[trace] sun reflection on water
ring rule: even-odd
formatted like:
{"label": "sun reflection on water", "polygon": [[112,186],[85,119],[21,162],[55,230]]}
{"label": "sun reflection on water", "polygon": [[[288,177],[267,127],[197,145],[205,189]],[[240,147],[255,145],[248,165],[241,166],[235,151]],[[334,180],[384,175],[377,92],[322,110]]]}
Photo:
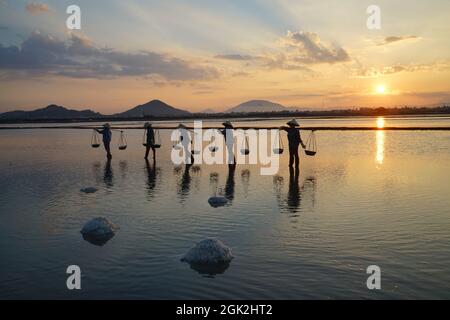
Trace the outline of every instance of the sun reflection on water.
{"label": "sun reflection on water", "polygon": [[383,130],[385,126],[385,121],[383,117],[378,117],[377,120],[377,128],[381,130],[377,130],[376,135],[376,162],[378,165],[382,165],[384,160],[384,153],[385,137],[385,133]]}
{"label": "sun reflection on water", "polygon": [[385,132],[381,130],[378,130],[376,133],[376,160],[377,164],[382,165],[384,160],[384,154],[385,136]]}
{"label": "sun reflection on water", "polygon": [[377,120],[377,128],[379,129],[383,129],[385,125],[385,121],[383,117],[378,117]]}

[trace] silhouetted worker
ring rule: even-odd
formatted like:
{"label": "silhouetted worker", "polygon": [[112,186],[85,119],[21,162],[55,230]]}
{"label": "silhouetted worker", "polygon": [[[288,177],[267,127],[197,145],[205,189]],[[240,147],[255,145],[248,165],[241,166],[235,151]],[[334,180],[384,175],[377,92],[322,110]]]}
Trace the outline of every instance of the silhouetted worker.
{"label": "silhouetted worker", "polygon": [[111,160],[112,156],[110,149],[110,145],[112,137],[112,133],[110,128],[110,124],[109,123],[105,123],[103,126],[103,129],[95,129],[98,133],[102,134],[102,138],[105,149],[107,153],[107,158]]}
{"label": "silhouetted worker", "polygon": [[294,163],[297,168],[299,167],[299,159],[298,148],[300,143],[305,150],[306,147],[301,138],[300,134],[299,123],[294,119],[293,119],[287,123],[289,127],[284,126],[279,129],[286,130],[288,139],[289,147],[289,166],[292,167]]}
{"label": "silhouetted worker", "polygon": [[180,136],[179,141],[181,145],[184,150],[185,162],[186,165],[190,165],[194,164],[194,157],[192,151],[188,151],[193,148],[193,144],[189,135],[189,131],[185,125],[179,123],[178,128],[180,131]]}
{"label": "silhouetted worker", "polygon": [[147,161],[150,149],[152,149],[153,155],[153,160],[156,161],[156,157],[155,138],[155,134],[151,123],[147,122],[144,125],[144,127],[146,131],[146,149],[145,158]]}
{"label": "silhouetted worker", "polygon": [[[228,155],[228,160],[227,164],[236,166],[236,162],[233,150],[233,141],[234,143],[233,131],[234,127],[230,121],[226,121],[222,124],[224,127],[224,129],[219,129],[219,131],[224,137],[225,142],[227,147]],[[231,139],[231,141],[227,141],[227,133]]]}

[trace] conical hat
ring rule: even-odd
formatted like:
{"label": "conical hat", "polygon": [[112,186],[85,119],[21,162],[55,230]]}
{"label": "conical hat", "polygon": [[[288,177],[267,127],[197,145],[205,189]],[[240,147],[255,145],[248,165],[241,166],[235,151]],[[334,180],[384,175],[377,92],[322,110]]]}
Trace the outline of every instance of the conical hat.
{"label": "conical hat", "polygon": [[286,123],[289,125],[295,126],[299,126],[299,124],[296,119],[293,119],[288,122]]}
{"label": "conical hat", "polygon": [[229,121],[225,121],[225,122],[221,124],[225,126],[225,127],[229,127],[233,128],[233,124]]}

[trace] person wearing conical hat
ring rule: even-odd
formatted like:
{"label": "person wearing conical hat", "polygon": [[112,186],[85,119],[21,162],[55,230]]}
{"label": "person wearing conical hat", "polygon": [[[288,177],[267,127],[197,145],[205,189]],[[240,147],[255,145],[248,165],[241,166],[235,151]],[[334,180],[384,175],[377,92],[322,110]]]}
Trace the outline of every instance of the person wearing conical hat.
{"label": "person wearing conical hat", "polygon": [[109,123],[105,123],[102,127],[104,128],[102,129],[95,129],[98,133],[102,134],[102,138],[105,149],[107,153],[107,158],[111,160],[112,156],[110,149],[110,145],[112,137],[111,127]]}
{"label": "person wearing conical hat", "polygon": [[287,122],[288,127],[284,126],[279,129],[284,130],[288,133],[287,134],[289,146],[289,167],[293,167],[294,163],[296,168],[300,167],[299,166],[299,158],[298,149],[300,144],[305,149],[306,147],[301,138],[300,133],[299,124],[295,118]]}
{"label": "person wearing conical hat", "polygon": [[188,167],[193,165],[195,160],[193,150],[194,145],[194,141],[193,139],[190,135],[190,133],[195,134],[195,132],[191,130],[186,126],[184,124],[180,123],[177,127],[180,133],[179,139],[178,143],[173,148],[177,148],[181,147],[184,151],[184,158],[185,156],[184,162],[186,166],[187,167]]}
{"label": "person wearing conical hat", "polygon": [[[225,142],[227,147],[228,155],[228,163],[229,167],[232,167],[236,165],[236,162],[233,150],[234,138],[233,134],[234,128],[233,124],[229,121],[226,121],[221,124],[225,127],[223,129],[219,129],[219,131],[224,137]],[[231,138],[229,139],[231,140],[227,141],[227,137]]]}
{"label": "person wearing conical hat", "polygon": [[153,156],[153,160],[155,163],[156,159],[156,155],[155,140],[155,135],[154,130],[151,123],[147,121],[144,125],[144,129],[146,130],[146,140],[145,144],[146,150],[145,157],[146,161],[148,158],[150,149],[152,149]]}

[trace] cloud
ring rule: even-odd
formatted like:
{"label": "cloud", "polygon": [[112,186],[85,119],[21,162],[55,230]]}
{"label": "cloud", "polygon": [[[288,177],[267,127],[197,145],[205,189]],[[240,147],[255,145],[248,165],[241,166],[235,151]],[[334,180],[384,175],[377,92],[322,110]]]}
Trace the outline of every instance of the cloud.
{"label": "cloud", "polygon": [[387,37],[377,44],[377,46],[382,46],[397,42],[408,40],[415,40],[420,38],[418,37],[413,35],[411,36],[391,36]]}
{"label": "cloud", "polygon": [[245,62],[247,67],[252,66],[256,66],[274,69],[296,71],[302,71],[311,75],[315,75],[315,73],[311,68],[312,65],[325,64],[336,64],[351,61],[350,57],[346,50],[339,46],[326,43],[322,41],[316,33],[300,31],[294,32],[288,31],[286,35],[278,40],[278,45],[271,45],[262,53],[254,56],[239,54],[224,54],[215,56],[214,58]]}
{"label": "cloud", "polygon": [[272,49],[258,56],[259,61],[265,66],[271,69],[276,69],[296,71],[303,71],[311,75],[316,75],[316,73],[312,68],[313,65],[326,64],[334,64],[347,62],[351,60],[349,55],[346,50],[339,46],[326,43],[322,41],[316,33],[300,31],[296,32],[288,31],[285,37],[280,38],[278,43],[282,45]]}
{"label": "cloud", "polygon": [[350,57],[346,50],[339,46],[329,44],[322,42],[318,35],[316,33],[300,31],[296,32],[288,31],[287,35],[280,39],[282,44],[288,52],[291,59],[296,62],[306,64],[317,64],[326,63],[331,64],[350,61]]}
{"label": "cloud", "polygon": [[368,78],[375,78],[381,76],[399,74],[397,73],[408,72],[431,71],[435,71],[439,72],[449,70],[450,66],[450,61],[440,61],[436,62],[427,64],[397,64],[390,66],[378,67],[360,68],[356,70],[355,74],[357,77]]}
{"label": "cloud", "polygon": [[28,3],[25,8],[28,13],[32,14],[49,13],[50,11],[50,9],[48,5],[47,4],[35,3]]}
{"label": "cloud", "polygon": [[247,61],[256,59],[256,57],[251,56],[247,55],[235,54],[225,54],[221,55],[216,55],[215,58],[218,59],[230,60],[241,61]]}
{"label": "cloud", "polygon": [[218,76],[217,70],[210,67],[196,65],[188,61],[175,57],[166,54],[146,51],[134,52],[126,52],[96,47],[92,40],[74,33],[70,33],[70,38],[66,41],[34,31],[20,46],[13,46],[5,47],[0,44],[0,70],[9,71],[13,76],[25,75],[56,75],[77,78],[112,78],[122,76],[140,76],[145,77],[154,76],[169,80],[192,80],[205,79]]}

